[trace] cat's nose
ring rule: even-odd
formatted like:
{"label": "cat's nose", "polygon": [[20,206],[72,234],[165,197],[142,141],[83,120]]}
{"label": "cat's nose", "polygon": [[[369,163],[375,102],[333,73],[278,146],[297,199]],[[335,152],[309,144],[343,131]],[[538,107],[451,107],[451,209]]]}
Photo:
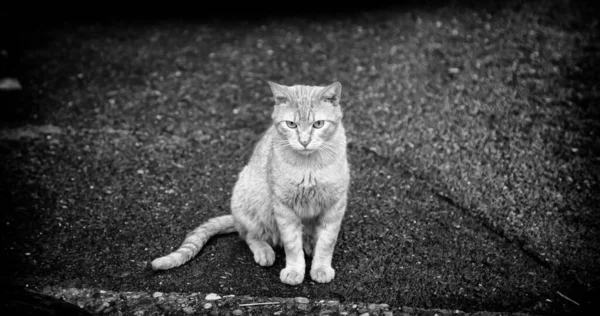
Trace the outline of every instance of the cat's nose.
{"label": "cat's nose", "polygon": [[310,142],[310,138],[309,140],[299,140],[299,142],[302,146],[306,148]]}

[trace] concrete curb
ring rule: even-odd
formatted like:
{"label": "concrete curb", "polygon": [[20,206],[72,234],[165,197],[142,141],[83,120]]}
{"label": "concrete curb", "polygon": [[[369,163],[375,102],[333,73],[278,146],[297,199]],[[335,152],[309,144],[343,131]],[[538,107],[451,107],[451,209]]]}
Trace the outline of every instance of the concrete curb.
{"label": "concrete curb", "polygon": [[485,316],[505,315],[526,316],[531,314],[481,311],[468,313],[458,310],[436,309],[423,309],[407,307],[392,307],[385,303],[343,302],[328,300],[309,299],[304,297],[285,298],[279,297],[256,297],[245,295],[240,296],[211,293],[182,293],[142,292],[119,292],[89,288],[67,288],[46,286],[41,293],[57,298],[78,306],[95,315],[129,315],[140,316],[163,315],[310,315],[358,315],[362,316],[379,315],[389,316],[394,315],[410,316],[414,315],[425,316],[444,316],[455,315],[468,316],[472,315]]}

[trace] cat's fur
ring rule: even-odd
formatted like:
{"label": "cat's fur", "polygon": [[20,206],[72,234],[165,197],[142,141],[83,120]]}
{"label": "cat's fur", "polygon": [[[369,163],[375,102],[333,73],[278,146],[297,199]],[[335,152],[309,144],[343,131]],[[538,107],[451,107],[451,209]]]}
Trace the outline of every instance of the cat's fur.
{"label": "cat's fur", "polygon": [[272,118],[272,124],[257,144],[248,163],[241,172],[233,190],[231,201],[232,214],[213,218],[192,231],[177,251],[152,261],[153,270],[163,270],[179,266],[194,257],[213,235],[237,231],[247,243],[254,255],[254,259],[261,267],[274,264],[275,254],[272,247],[283,245],[286,256],[286,265],[280,274],[281,282],[293,285],[302,283],[305,273],[305,254],[313,256],[310,275],[313,280],[323,283],[329,282],[336,276],[331,264],[334,248],[346,207],[349,184],[349,168],[347,160],[345,131],[341,120],[343,115],[340,106],[341,85],[338,81],[326,87],[301,85],[285,86],[269,82],[275,102]]}

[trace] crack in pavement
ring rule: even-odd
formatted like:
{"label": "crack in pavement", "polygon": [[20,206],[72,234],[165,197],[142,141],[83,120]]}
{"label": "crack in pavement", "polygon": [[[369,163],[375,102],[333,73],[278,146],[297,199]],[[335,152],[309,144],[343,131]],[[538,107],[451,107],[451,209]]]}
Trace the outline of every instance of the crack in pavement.
{"label": "crack in pavement", "polygon": [[410,167],[405,166],[397,158],[382,155],[375,151],[365,146],[357,145],[353,143],[349,143],[349,145],[373,155],[379,159],[385,161],[384,166],[396,168],[401,168],[403,172],[408,173],[416,179],[425,183],[437,198],[450,205],[458,209],[463,213],[473,219],[483,227],[490,232],[501,238],[509,244],[516,244],[520,251],[533,260],[541,266],[554,272],[559,272],[556,266],[538,254],[532,247],[528,247],[528,241],[520,236],[510,236],[500,229],[496,227],[491,223],[480,216],[475,215],[469,208],[457,202],[449,195],[443,192],[447,190],[441,188],[428,177],[418,173],[413,172]]}

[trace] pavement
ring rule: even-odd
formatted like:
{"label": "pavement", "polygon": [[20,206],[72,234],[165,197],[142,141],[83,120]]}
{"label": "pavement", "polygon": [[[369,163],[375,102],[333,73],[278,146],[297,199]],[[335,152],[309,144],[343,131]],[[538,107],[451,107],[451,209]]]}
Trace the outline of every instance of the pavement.
{"label": "pavement", "polygon": [[[1,282],[58,298],[96,314],[118,315],[203,314],[365,314],[579,314],[595,310],[600,277],[600,195],[600,157],[598,97],[598,21],[592,9],[576,1],[500,2],[487,6],[458,1],[434,6],[416,5],[346,13],[325,17],[310,14],[253,19],[200,19],[139,21],[113,20],[41,23],[16,31],[2,65],[19,65],[9,76],[18,78],[21,88],[2,92],[2,127],[0,131],[1,251],[6,273]],[[245,243],[232,234],[212,239],[194,260],[174,270],[151,272],[148,262],[178,246],[187,232],[209,217],[228,213],[230,190],[256,142],[269,123],[271,105],[267,80],[284,84],[341,82],[352,182],[350,200],[334,256],[335,280],[325,285],[308,280],[296,287],[280,284],[279,273],[285,263],[280,249],[274,267],[258,267]],[[276,302],[270,305],[239,305]]]}

